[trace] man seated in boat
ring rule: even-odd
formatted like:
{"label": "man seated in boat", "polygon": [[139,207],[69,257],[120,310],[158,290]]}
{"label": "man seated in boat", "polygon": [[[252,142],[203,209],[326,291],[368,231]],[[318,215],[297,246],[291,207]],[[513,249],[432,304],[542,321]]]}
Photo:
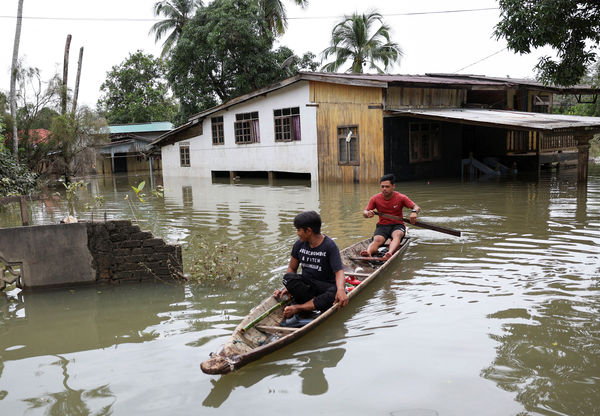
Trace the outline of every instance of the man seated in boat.
{"label": "man seated in boat", "polygon": [[[335,303],[340,307],[347,306],[348,298],[345,292],[345,277],[339,249],[333,240],[325,235],[321,234],[321,217],[314,211],[307,211],[297,215],[293,221],[299,238],[295,243],[293,247],[287,271],[283,278],[284,289],[275,291],[276,299],[286,295],[293,297],[296,303],[285,308],[283,314],[285,318],[289,318],[299,312],[306,312],[315,310],[324,311],[328,309]],[[298,274],[298,266],[302,266],[301,274]]]}
{"label": "man seated in boat", "polygon": [[403,216],[402,211],[404,207],[412,209],[409,218],[411,224],[415,224],[420,208],[407,196],[395,191],[395,178],[393,174],[386,174],[381,177],[380,182],[381,192],[371,197],[363,213],[364,218],[370,218],[374,216],[376,211],[378,214],[385,214],[396,217],[397,219],[390,218],[383,215],[379,215],[379,219],[376,226],[373,239],[368,248],[360,253],[363,257],[372,257],[378,250],[381,245],[391,238],[388,250],[384,257],[385,259],[389,259],[398,248],[406,232],[406,229],[402,220]]}

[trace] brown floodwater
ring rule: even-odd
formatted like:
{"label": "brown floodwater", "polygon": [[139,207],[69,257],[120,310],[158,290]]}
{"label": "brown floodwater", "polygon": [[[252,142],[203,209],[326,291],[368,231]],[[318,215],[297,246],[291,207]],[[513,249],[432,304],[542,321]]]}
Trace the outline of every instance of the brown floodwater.
{"label": "brown floodwater", "polygon": [[[204,284],[130,284],[121,286],[65,289],[36,293],[0,292],[0,415],[83,415],[296,414],[430,416],[441,415],[599,415],[600,404],[600,166],[591,165],[587,187],[577,187],[574,170],[548,171],[540,175],[467,182],[444,180],[402,182],[396,187],[422,207],[421,220],[461,230],[461,239],[412,226],[408,232],[415,238],[408,251],[347,307],[298,342],[226,376],[203,375],[198,364],[219,348],[243,316],[268,293],[278,288],[296,235],[291,221],[298,212],[314,208],[322,214],[325,232],[342,248],[371,235],[375,223],[360,216],[370,196],[378,191],[377,184],[315,184],[293,181],[242,180],[233,184],[186,178],[154,178],[154,183],[164,185],[164,199],[150,196],[148,177],[127,176],[91,178],[76,204],[82,218],[137,218],[142,227],[173,243],[183,244],[185,272],[195,274],[195,266],[215,244],[227,246],[221,256],[234,265],[237,276],[231,282]],[[31,203],[33,224],[57,223],[68,211],[63,201],[55,206]],[[0,226],[19,226],[19,207],[9,206],[0,210]],[[130,187],[145,179],[146,203],[137,203]],[[104,196],[104,206],[85,211],[98,195]]]}

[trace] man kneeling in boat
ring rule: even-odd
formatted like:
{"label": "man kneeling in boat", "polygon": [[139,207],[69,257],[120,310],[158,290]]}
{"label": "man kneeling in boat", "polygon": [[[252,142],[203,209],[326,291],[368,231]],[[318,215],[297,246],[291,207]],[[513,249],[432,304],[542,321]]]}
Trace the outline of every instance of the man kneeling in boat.
{"label": "man kneeling in boat", "polygon": [[[339,308],[347,305],[348,298],[345,292],[345,277],[339,249],[333,240],[325,235],[321,234],[321,226],[322,222],[319,214],[313,211],[309,211],[298,214],[293,221],[299,238],[295,243],[293,247],[287,271],[283,278],[284,289],[275,291],[274,295],[278,299],[287,295],[293,297],[296,303],[285,308],[283,314],[285,318],[289,318],[299,312],[306,312],[315,310],[324,311],[328,309],[336,302]],[[301,274],[297,274],[298,266],[302,266]]]}
{"label": "man kneeling in boat", "polygon": [[[387,239],[391,238],[388,250],[383,259],[389,259],[398,248],[406,232],[406,229],[402,220],[402,209],[405,207],[412,209],[409,219],[411,224],[415,224],[417,220],[417,215],[420,211],[420,207],[415,204],[408,196],[395,191],[395,178],[393,174],[386,174],[381,177],[380,182],[381,192],[371,197],[363,213],[364,218],[370,218],[374,216],[376,211],[379,217],[374,234],[373,240],[368,247],[367,250],[363,250],[360,254],[365,257],[371,257],[377,252],[379,248]],[[385,216],[386,214],[398,218],[394,219]]]}

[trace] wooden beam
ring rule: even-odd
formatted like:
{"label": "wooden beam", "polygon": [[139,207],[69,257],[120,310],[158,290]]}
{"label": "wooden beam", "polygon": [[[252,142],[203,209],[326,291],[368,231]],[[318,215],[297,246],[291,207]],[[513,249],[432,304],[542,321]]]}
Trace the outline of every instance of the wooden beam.
{"label": "wooden beam", "polygon": [[589,153],[590,145],[589,143],[593,136],[592,134],[584,134],[580,135],[576,135],[578,153],[577,176],[578,185],[587,184],[588,175]]}

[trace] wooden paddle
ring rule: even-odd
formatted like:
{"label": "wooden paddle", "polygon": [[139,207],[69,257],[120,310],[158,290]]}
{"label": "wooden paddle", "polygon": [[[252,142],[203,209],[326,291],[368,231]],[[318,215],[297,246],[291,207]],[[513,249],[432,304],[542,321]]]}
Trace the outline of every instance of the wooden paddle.
{"label": "wooden paddle", "polygon": [[[418,221],[416,221],[414,225],[419,227],[428,229],[460,237],[462,232],[456,230],[439,226]],[[377,215],[386,218],[400,221],[401,220],[410,223],[409,219],[396,216],[388,214],[381,213],[376,211],[373,211],[375,215]]]}

